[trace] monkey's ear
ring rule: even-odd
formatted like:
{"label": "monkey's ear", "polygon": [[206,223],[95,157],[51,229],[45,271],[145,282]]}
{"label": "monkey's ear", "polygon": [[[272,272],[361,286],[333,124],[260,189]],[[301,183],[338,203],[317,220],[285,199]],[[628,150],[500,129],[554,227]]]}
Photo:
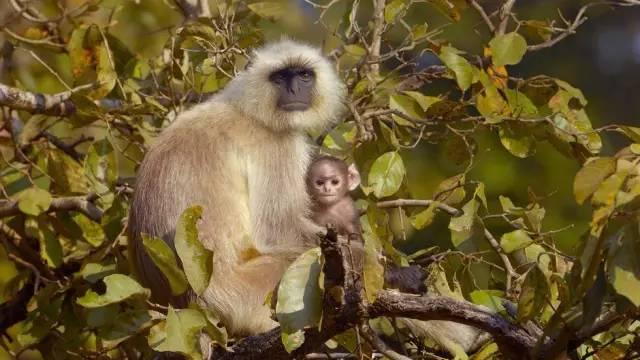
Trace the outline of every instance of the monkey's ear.
{"label": "monkey's ear", "polygon": [[360,185],[361,181],[361,179],[360,174],[355,165],[356,164],[352,164],[348,166],[347,174],[348,178],[348,185],[349,191],[353,191],[354,190]]}

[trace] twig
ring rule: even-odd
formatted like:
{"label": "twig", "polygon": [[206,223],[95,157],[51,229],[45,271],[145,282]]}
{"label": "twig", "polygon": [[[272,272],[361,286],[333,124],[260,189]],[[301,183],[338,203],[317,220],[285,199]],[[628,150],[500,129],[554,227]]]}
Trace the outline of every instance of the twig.
{"label": "twig", "polygon": [[387,357],[392,360],[412,360],[408,357],[398,353],[389,347],[383,340],[379,338],[373,330],[368,325],[363,323],[359,327],[362,335],[368,342],[383,354]]}
{"label": "twig", "polygon": [[509,19],[512,9],[515,4],[516,0],[506,0],[499,12],[499,16],[500,22],[497,29],[497,34],[500,35],[505,34]]}
{"label": "twig", "polygon": [[476,9],[492,33],[496,30],[494,25],[482,6],[475,0],[470,0],[470,4]]}
{"label": "twig", "polygon": [[512,278],[517,276],[517,273],[515,272],[508,256],[503,250],[498,242],[488,229],[484,228],[484,233],[485,237],[491,246],[496,252],[499,256],[505,267],[506,277],[506,283],[505,285],[507,293],[511,290]]}
{"label": "twig", "polygon": [[77,87],[71,90],[55,94],[47,94],[35,93],[15,88],[0,84],[0,106],[5,106],[17,110],[21,110],[37,114],[44,114],[58,116],[67,116],[76,113],[76,107],[70,98],[73,93],[83,90],[89,89],[95,86],[94,84],[85,85]]}
{"label": "twig", "polygon": [[[53,212],[64,211],[77,211],[82,213],[95,222],[100,222],[103,214],[103,211],[93,204],[91,201],[95,200],[95,194],[90,194],[86,196],[79,196],[53,199],[48,210]],[[16,215],[21,213],[16,200],[0,200],[0,218]]]}
{"label": "twig", "polygon": [[46,131],[42,131],[37,138],[44,137],[51,143],[58,148],[77,161],[81,161],[84,157],[84,155],[76,151],[75,147],[82,143],[89,141],[93,141],[95,139],[90,136],[85,136],[83,135],[78,139],[69,144],[66,143],[56,136]]}
{"label": "twig", "polygon": [[426,200],[404,199],[398,199],[396,200],[381,201],[377,203],[378,208],[401,207],[410,206],[427,207],[435,202],[437,203],[436,207],[441,210],[453,216],[457,216],[462,213],[460,210],[446,204],[432,200]]}
{"label": "twig", "polygon": [[379,74],[379,61],[381,45],[381,41],[384,25],[384,18],[385,0],[374,0],[373,19],[373,25],[371,43],[369,50],[369,61],[371,62],[370,69],[371,70],[370,75],[373,75],[374,80],[378,78]]}

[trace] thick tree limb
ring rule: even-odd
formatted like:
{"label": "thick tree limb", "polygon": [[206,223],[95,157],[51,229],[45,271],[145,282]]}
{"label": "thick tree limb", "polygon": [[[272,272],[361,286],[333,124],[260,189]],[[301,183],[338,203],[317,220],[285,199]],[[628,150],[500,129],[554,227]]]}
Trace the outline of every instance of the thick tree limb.
{"label": "thick tree limb", "polygon": [[537,340],[519,326],[512,324],[501,316],[472,304],[446,297],[425,295],[419,296],[384,290],[379,293],[375,302],[368,307],[368,317],[393,316],[425,320],[446,320],[466,324],[483,330],[491,334],[500,348],[502,353],[509,358],[518,359],[525,359],[530,350],[534,348]]}

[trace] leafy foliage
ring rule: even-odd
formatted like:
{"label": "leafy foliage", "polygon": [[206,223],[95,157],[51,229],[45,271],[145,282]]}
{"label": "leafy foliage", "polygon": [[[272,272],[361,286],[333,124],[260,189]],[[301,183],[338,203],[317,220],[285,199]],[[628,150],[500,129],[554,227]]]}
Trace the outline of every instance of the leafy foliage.
{"label": "leafy foliage", "polygon": [[[152,302],[149,292],[138,283],[128,264],[126,224],[136,169],[155,136],[175,119],[176,114],[220,89],[247,64],[250,49],[286,31],[315,29],[349,89],[349,114],[325,134],[314,134],[324,152],[353,160],[364,176],[359,197],[365,252],[363,281],[368,302],[373,302],[382,288],[385,265],[431,264],[427,285],[437,294],[468,300],[505,314],[504,299],[517,304],[516,324],[534,323],[562,347],[578,355],[595,354],[602,359],[637,356],[637,308],[640,304],[640,127],[612,125],[595,129],[588,116],[586,95],[566,82],[546,75],[521,78],[517,67],[530,53],[553,45],[576,28],[560,29],[554,22],[519,18],[512,9],[499,8],[486,20],[465,1],[376,1],[374,7],[357,1],[348,7],[339,1],[308,2],[304,7],[280,1],[218,1],[211,11],[183,19],[170,2],[137,2],[89,0],[75,8],[62,1],[11,1],[14,20],[0,30],[3,41],[0,102],[3,107],[0,146],[5,165],[0,170],[1,298],[10,313],[21,290],[32,288],[27,300],[17,304],[26,314],[12,322],[0,316],[0,329],[11,336],[1,341],[7,356],[27,354],[36,358],[151,358],[154,352],[175,352],[194,359],[202,358],[198,338],[202,333],[224,348],[229,339],[215,312],[194,302],[186,309],[165,308]],[[175,296],[190,289],[200,295],[218,274],[212,273],[211,253],[199,243],[197,225],[203,210],[193,203],[177,223],[175,250],[157,238],[143,237],[146,250],[165,276]],[[282,279],[275,308],[286,350],[295,350],[304,342],[303,328],[318,327],[321,321],[320,252],[313,248],[296,260]],[[421,357],[434,350],[383,318],[369,321],[414,354]],[[557,205],[535,173],[519,171],[532,164],[557,175],[553,181],[568,200],[572,182],[574,202]],[[475,53],[443,30],[445,26],[464,29],[469,18],[488,28],[473,40],[482,53]],[[615,155],[602,153],[604,132],[615,132],[624,139]],[[348,350],[357,348],[347,333],[333,339]],[[479,359],[494,357],[498,351],[494,343],[475,355]],[[590,215],[591,219],[570,218],[575,226],[567,229],[566,211]],[[438,25],[437,11],[449,20],[446,25]]]}

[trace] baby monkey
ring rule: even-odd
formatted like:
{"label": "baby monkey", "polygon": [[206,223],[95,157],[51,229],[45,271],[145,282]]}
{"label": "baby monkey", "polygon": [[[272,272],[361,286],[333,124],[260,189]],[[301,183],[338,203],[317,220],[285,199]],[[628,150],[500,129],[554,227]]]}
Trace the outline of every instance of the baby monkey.
{"label": "baby monkey", "polygon": [[309,167],[307,178],[307,185],[308,191],[313,201],[312,209],[313,213],[312,218],[317,224],[324,226],[331,224],[335,226],[338,234],[346,236],[350,239],[354,237],[359,238],[361,233],[359,221],[359,214],[349,193],[357,188],[360,183],[360,175],[354,164],[348,166],[343,160],[329,156],[322,156],[315,159]]}

